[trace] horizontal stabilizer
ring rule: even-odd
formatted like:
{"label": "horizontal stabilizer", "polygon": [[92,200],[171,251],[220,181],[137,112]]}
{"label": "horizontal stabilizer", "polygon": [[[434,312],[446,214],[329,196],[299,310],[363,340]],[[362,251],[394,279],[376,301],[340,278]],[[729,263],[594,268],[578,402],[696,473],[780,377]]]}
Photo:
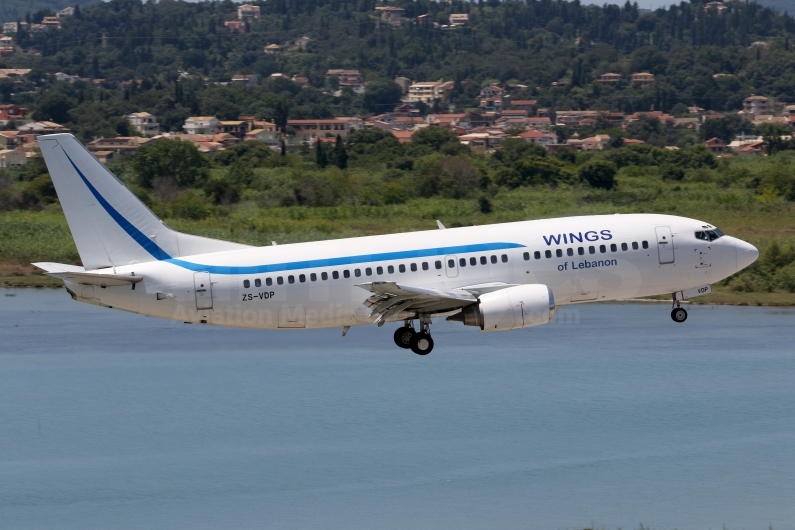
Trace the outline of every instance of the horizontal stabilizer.
{"label": "horizontal stabilizer", "polygon": [[96,285],[101,287],[130,285],[142,281],[143,277],[132,274],[128,275],[106,274],[87,272],[81,267],[54,263],[35,263],[34,265],[44,270],[47,275],[82,285]]}

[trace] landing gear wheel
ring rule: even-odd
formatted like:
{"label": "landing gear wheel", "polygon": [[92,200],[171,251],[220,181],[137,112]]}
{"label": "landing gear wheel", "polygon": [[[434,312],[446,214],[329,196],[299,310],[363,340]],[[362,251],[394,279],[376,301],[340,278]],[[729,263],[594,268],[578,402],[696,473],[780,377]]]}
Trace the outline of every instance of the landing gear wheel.
{"label": "landing gear wheel", "polygon": [[681,323],[685,322],[687,318],[687,311],[683,308],[679,307],[675,308],[671,311],[671,317],[674,322]]}
{"label": "landing gear wheel", "polygon": [[410,347],[415,354],[422,355],[427,355],[433,350],[434,343],[430,335],[424,332],[414,333],[412,338]]}
{"label": "landing gear wheel", "polygon": [[411,342],[413,338],[416,333],[412,327],[406,326],[402,326],[395,331],[394,336],[394,341],[397,346],[404,349],[411,349]]}

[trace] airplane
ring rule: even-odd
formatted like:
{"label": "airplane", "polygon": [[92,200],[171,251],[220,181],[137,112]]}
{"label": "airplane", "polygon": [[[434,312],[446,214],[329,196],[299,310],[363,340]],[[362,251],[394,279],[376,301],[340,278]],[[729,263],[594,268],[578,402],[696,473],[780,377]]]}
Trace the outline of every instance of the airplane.
{"label": "airplane", "polygon": [[69,294],[76,301],[184,322],[257,329],[309,329],[341,327],[345,336],[352,325],[400,323],[393,336],[396,345],[425,356],[435,347],[430,330],[432,319],[442,317],[489,333],[550,324],[559,306],[662,295],[672,298],[671,319],[680,324],[688,318],[681,301],[711,292],[711,285],[751,265],[760,254],[753,245],[722,233],[717,227],[702,221],[669,215],[647,214],[594,215],[445,229],[440,221],[436,230],[258,247],[181,233],[168,227],[70,133],[39,136],[38,141],[83,265],[34,263],[51,276],[62,279]]}

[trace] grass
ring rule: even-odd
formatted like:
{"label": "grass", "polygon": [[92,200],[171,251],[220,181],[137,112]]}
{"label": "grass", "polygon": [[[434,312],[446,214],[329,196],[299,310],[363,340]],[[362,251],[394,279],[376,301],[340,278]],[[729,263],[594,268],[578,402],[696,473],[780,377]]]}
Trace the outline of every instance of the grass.
{"label": "grass", "polygon": [[[446,226],[475,225],[577,215],[654,212],[696,218],[718,226],[726,233],[748,241],[762,248],[774,241],[782,245],[795,244],[795,204],[772,194],[753,189],[747,183],[752,177],[766,171],[777,160],[739,159],[714,171],[702,169],[680,182],[662,181],[645,169],[630,166],[619,173],[617,189],[609,192],[578,186],[520,188],[516,190],[502,190],[490,196],[493,212],[488,214],[481,213],[476,199],[457,200],[440,198],[414,199],[402,205],[346,205],[331,207],[259,207],[254,199],[223,210],[221,214],[199,220],[173,218],[164,220],[173,228],[184,232],[256,245],[266,245],[273,241],[287,243],[411,231],[436,229],[435,219],[440,219]],[[27,264],[37,261],[79,263],[79,257],[64,217],[57,204],[40,211],[16,211],[0,213],[0,285],[60,285],[59,281],[44,277]],[[756,305],[795,305],[795,293],[739,293],[717,285],[713,294],[697,299],[697,303],[726,303]]]}

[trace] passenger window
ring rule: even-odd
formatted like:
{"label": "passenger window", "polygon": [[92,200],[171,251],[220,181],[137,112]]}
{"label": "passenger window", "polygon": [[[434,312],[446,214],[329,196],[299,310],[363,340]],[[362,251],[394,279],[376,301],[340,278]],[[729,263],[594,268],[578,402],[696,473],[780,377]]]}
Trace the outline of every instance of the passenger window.
{"label": "passenger window", "polygon": [[490,260],[492,264],[496,264],[497,262],[497,257],[496,255],[492,255],[490,258]]}
{"label": "passenger window", "polygon": [[326,272],[322,272],[321,275],[321,279],[324,281],[328,280],[328,273]]}
{"label": "passenger window", "polygon": [[336,280],[337,279],[339,279],[339,272],[337,271],[333,271],[332,274],[332,278]]}
{"label": "passenger window", "polygon": [[567,248],[567,256],[573,256],[574,254],[573,248]]}
{"label": "passenger window", "polygon": [[255,287],[261,287],[261,281],[258,277],[254,282]]}
{"label": "passenger window", "polygon": [[502,254],[504,255],[501,255],[501,260],[503,263],[507,263],[508,261],[508,256],[506,254]]}
{"label": "passenger window", "polygon": [[294,275],[289,275],[288,278],[288,282],[289,284],[293,284],[295,283],[295,279]]}
{"label": "passenger window", "polygon": [[558,257],[558,258],[563,256],[563,252],[562,249],[556,249],[556,257]]}
{"label": "passenger window", "polygon": [[486,265],[487,263],[487,257],[485,256],[481,256],[480,258],[480,262],[482,265]]}
{"label": "passenger window", "polygon": [[627,243],[622,243],[621,246],[622,251],[626,251],[628,250],[628,246]]}
{"label": "passenger window", "polygon": [[584,247],[578,247],[578,255],[582,255],[581,256],[585,254],[585,251]]}
{"label": "passenger window", "polygon": [[551,250],[546,250],[545,253],[545,257],[549,259],[550,257],[551,259],[552,255]]}
{"label": "passenger window", "polygon": [[[469,261],[471,266],[476,266],[477,264],[477,260],[475,257],[471,257]],[[525,259],[529,259],[529,257]]]}
{"label": "passenger window", "polygon": [[316,273],[311,273],[310,276],[310,281],[314,282],[317,281],[317,277]]}
{"label": "passenger window", "polygon": [[394,272],[394,266],[390,265],[387,267],[387,271],[389,274],[393,274]]}
{"label": "passenger window", "polygon": [[636,242],[632,242],[632,249],[634,250],[638,250],[638,243]]}
{"label": "passenger window", "polygon": [[649,247],[648,241],[642,241],[642,248],[644,249],[648,249]]}
{"label": "passenger window", "polygon": [[606,253],[606,246],[604,245],[600,245],[599,249],[600,253]]}
{"label": "passenger window", "polygon": [[541,255],[540,251],[535,251],[534,253],[534,257],[536,260],[541,259]]}
{"label": "passenger window", "polygon": [[595,254],[596,252],[596,250],[594,246],[589,246],[588,248],[589,254]]}
{"label": "passenger window", "polygon": [[442,262],[440,260],[436,260],[435,263],[435,267],[437,270],[442,269]]}
{"label": "passenger window", "polygon": [[455,268],[455,261],[453,259],[449,259],[448,262],[448,267],[451,268]]}
{"label": "passenger window", "polygon": [[360,277],[361,275],[361,270],[357,268],[357,269],[354,270],[354,276],[356,277]]}
{"label": "passenger window", "polygon": [[399,271],[400,273],[404,273],[406,272],[406,268],[404,264],[400,264],[399,267]]}
{"label": "passenger window", "polygon": [[376,268],[376,272],[378,275],[382,275],[383,273],[383,267],[379,266]]}
{"label": "passenger window", "polygon": [[343,271],[343,274],[344,278],[350,278],[350,271],[346,269],[346,270]]}
{"label": "passenger window", "polygon": [[365,269],[365,272],[366,276],[371,276],[372,274],[372,268],[369,268],[369,267]]}
{"label": "passenger window", "polygon": [[304,283],[306,282],[306,278],[305,274],[300,274],[299,277],[299,282]]}
{"label": "passenger window", "polygon": [[267,286],[271,286],[272,284],[272,280],[269,276],[267,279],[266,277],[266,282],[265,282]]}
{"label": "passenger window", "polygon": [[416,272],[418,270],[417,267],[416,263],[411,263],[410,265],[410,269],[412,272]]}
{"label": "passenger window", "polygon": [[465,267],[467,264],[467,262],[465,258],[459,258],[459,264],[461,267]]}
{"label": "passenger window", "polygon": [[615,244],[611,244],[610,247],[611,252],[616,252],[617,250],[617,245]]}
{"label": "passenger window", "polygon": [[282,276],[278,276],[280,277],[277,277],[277,283],[278,285],[282,285],[284,284],[284,280]]}
{"label": "passenger window", "polygon": [[524,252],[523,254],[523,258],[526,262],[527,261],[530,259],[530,255],[529,252]]}
{"label": "passenger window", "polygon": [[248,280],[244,280],[243,283],[244,288],[250,288],[250,281]]}
{"label": "passenger window", "polygon": [[429,266],[428,262],[423,262],[422,265],[422,270],[426,270],[425,271],[429,270]]}

